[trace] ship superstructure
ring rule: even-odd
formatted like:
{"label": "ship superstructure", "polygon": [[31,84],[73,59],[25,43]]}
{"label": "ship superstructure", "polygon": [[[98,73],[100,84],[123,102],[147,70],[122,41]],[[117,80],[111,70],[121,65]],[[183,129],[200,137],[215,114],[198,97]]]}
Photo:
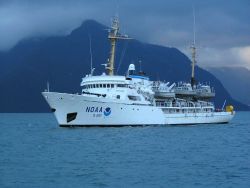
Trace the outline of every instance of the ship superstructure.
{"label": "ship superstructure", "polygon": [[[207,84],[197,84],[194,80],[194,75],[192,71],[191,83],[184,82],[178,83],[173,83],[158,81],[152,81],[144,74],[140,71],[137,75],[134,63],[129,65],[126,75],[123,76],[114,74],[115,66],[115,53],[116,41],[119,39],[128,39],[128,37],[119,34],[119,20],[115,16],[108,37],[111,43],[110,57],[105,65],[106,73],[99,75],[93,75],[93,72],[83,78],[80,85],[82,90],[81,94],[71,94],[46,91],[42,93],[44,97],[50,106],[60,126],[123,126],[148,125],[189,124],[212,123],[227,123],[231,120],[235,113],[232,107],[227,107],[227,112],[223,109],[216,111],[214,105],[210,100],[215,94],[214,90]],[[192,70],[195,70],[193,65]]]}

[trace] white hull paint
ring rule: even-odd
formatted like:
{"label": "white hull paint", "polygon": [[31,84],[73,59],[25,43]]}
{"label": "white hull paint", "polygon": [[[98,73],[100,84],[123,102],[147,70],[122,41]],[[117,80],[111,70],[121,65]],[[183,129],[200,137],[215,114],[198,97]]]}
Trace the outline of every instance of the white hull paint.
{"label": "white hull paint", "polygon": [[[227,112],[218,112],[196,113],[164,113],[160,107],[144,105],[121,103],[121,101],[117,100],[100,97],[89,97],[81,95],[75,94],[60,93],[52,92],[43,92],[42,94],[52,109],[55,109],[54,114],[60,126],[124,126],[147,125],[174,125],[197,124],[220,123],[228,123],[233,117],[235,113]],[[77,113],[76,118],[67,122],[67,113]],[[109,109],[108,113],[106,113],[105,109]]]}

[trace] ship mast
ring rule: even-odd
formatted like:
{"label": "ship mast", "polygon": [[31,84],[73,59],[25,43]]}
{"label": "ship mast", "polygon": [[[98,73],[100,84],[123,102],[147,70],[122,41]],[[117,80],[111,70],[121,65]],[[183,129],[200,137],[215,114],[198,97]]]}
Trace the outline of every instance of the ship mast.
{"label": "ship mast", "polygon": [[192,53],[192,66],[191,81],[191,85],[193,89],[193,85],[194,86],[196,81],[195,80],[195,72],[196,56],[196,52],[195,41],[196,43],[195,39],[196,41],[195,30],[195,11],[193,7],[193,43],[191,47],[190,46]]}
{"label": "ship mast", "polygon": [[108,75],[112,76],[113,74],[114,76],[114,69],[115,58],[116,42],[119,39],[131,39],[124,35],[125,36],[123,36],[118,33],[119,31],[119,20],[118,16],[115,16],[112,21],[111,30],[109,32],[108,39],[110,40],[111,46],[110,54],[106,68],[108,72]]}

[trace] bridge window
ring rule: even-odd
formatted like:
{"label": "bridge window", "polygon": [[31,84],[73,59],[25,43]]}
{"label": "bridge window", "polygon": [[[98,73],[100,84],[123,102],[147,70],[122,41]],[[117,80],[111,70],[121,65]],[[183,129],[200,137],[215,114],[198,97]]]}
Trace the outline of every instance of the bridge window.
{"label": "bridge window", "polygon": [[[115,86],[115,84],[86,84],[88,85],[83,85],[82,87],[83,89],[98,88],[114,88]],[[117,87],[126,87],[126,84],[118,84]]]}
{"label": "bridge window", "polygon": [[122,88],[127,86],[124,84],[117,84],[117,87],[121,87]]}

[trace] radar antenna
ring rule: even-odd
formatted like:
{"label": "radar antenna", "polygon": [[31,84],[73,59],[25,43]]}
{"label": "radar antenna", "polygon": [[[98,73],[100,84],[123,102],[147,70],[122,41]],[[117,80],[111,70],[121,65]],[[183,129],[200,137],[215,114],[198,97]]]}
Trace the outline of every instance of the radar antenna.
{"label": "radar antenna", "polygon": [[196,24],[195,21],[195,10],[193,6],[193,43],[190,48],[191,48],[192,54],[192,68],[191,79],[191,83],[192,89],[196,82],[195,79],[195,64],[197,63],[196,60],[196,48],[195,44],[196,40],[195,25]]}
{"label": "radar antenna", "polygon": [[94,67],[93,69],[93,65],[92,50],[92,43],[91,36],[92,35],[88,34],[89,40],[89,46],[90,60],[90,72],[91,76],[92,76],[95,69]]}

